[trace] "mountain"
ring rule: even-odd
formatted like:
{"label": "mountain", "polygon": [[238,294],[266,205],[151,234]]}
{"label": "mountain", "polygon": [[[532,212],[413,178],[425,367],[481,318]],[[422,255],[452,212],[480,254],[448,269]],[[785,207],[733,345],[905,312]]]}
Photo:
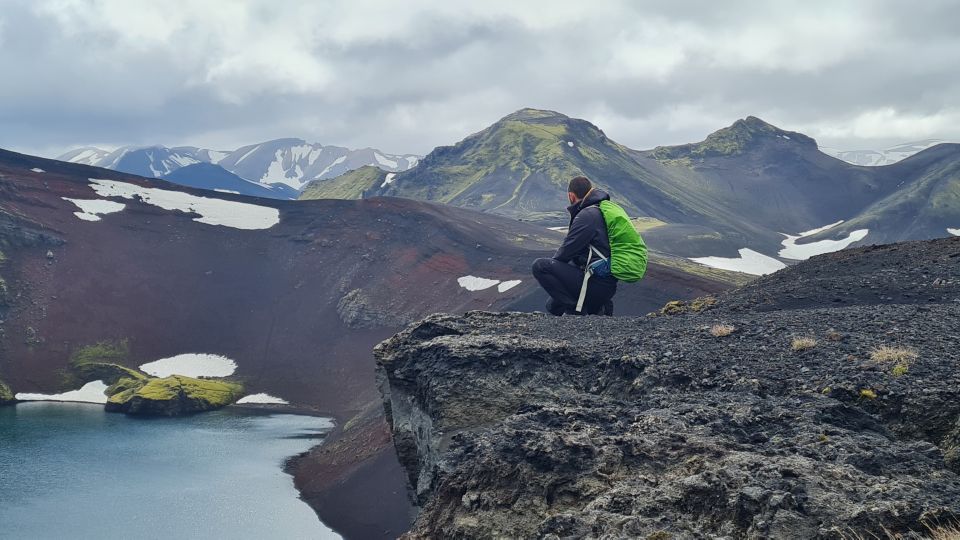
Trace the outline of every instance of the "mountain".
{"label": "mountain", "polygon": [[[183,354],[218,354],[234,361],[247,394],[264,392],[289,401],[293,407],[334,416],[339,426],[320,447],[290,464],[298,487],[327,524],[350,537],[397,537],[410,522],[403,475],[392,448],[377,394],[371,348],[412,321],[434,312],[543,309],[545,298],[530,275],[531,260],[551,254],[562,236],[545,228],[489,214],[400,198],[305,201],[257,199],[178,186],[164,180],[0,151],[0,381],[13,392],[51,393],[70,390],[70,357],[100,343],[126,343],[127,355],[114,361],[128,367]],[[622,286],[615,303],[620,314],[643,314],[675,299],[686,299],[727,289],[740,278],[655,254],[643,283]]]}
{"label": "mountain", "polygon": [[960,144],[943,143],[889,166],[884,167],[893,177],[902,179],[896,191],[878,200],[851,218],[830,228],[828,232],[811,235],[812,240],[822,239],[829,235],[851,235],[858,231],[869,231],[870,243],[887,243],[908,239],[919,239],[960,234],[952,231],[960,231]]}
{"label": "mountain", "polygon": [[78,162],[146,177],[162,177],[184,166],[204,162],[209,162],[220,155],[214,151],[192,147],[181,147],[169,148],[162,146],[153,146],[149,147],[123,147],[105,154],[94,161],[97,149],[87,149],[91,155],[86,158],[84,153],[69,152],[57,159],[64,161]]}
{"label": "mountain", "polygon": [[[217,164],[240,178],[268,186],[284,185],[297,191],[310,181],[335,177],[345,172],[367,165],[374,165],[389,171],[402,171],[414,166],[419,161],[419,156],[386,154],[371,148],[353,150],[342,147],[322,145],[292,138],[281,139],[245,146],[233,151],[218,151],[188,146],[169,148],[164,146],[124,147],[111,152],[89,147],[70,151],[60,156],[59,160],[96,166],[147,177],[165,178],[180,168],[199,163]],[[218,189],[231,189],[225,184]],[[190,186],[203,181],[195,180]]]}
{"label": "mountain", "polygon": [[330,199],[361,199],[372,194],[393,180],[396,174],[388,172],[375,166],[363,166],[363,167],[344,173],[334,178],[313,181],[306,185],[300,193],[299,198],[303,200]]}
{"label": "mountain", "polygon": [[[960,224],[960,215],[950,201],[959,157],[954,145],[937,145],[888,167],[855,166],[821,152],[815,140],[800,133],[784,130],[751,115],[711,134],[702,142],[637,151],[612,141],[595,125],[551,111],[522,109],[452,146],[437,147],[412,169],[396,174],[386,183],[386,174],[369,172],[316,183],[302,193],[301,198],[325,197],[328,192],[355,197],[389,195],[441,202],[554,226],[566,225],[566,181],[576,174],[586,174],[603,188],[630,213],[656,224],[643,233],[650,244],[664,251],[718,267],[762,274],[809,256],[859,244],[940,237]],[[937,216],[907,225],[904,218],[885,214],[905,209]],[[922,184],[940,195],[922,200],[909,192]],[[841,222],[862,228],[833,227]]]}
{"label": "mountain", "polygon": [[105,157],[112,152],[93,147],[81,147],[67,152],[57,157],[58,160],[74,163],[97,166]]}
{"label": "mountain", "polygon": [[246,180],[213,163],[200,162],[181,167],[163,176],[163,180],[184,186],[221,192],[277,199],[293,199],[298,196],[298,192],[285,184],[267,185]]}
{"label": "mountain", "polygon": [[326,146],[308,143],[300,139],[281,139],[243,147],[231,153],[219,162],[222,167],[244,178],[266,184],[285,184],[298,190],[311,181],[334,177],[365,165],[374,165],[389,171],[405,170],[415,165],[419,158],[413,155],[404,156],[385,154],[370,148],[355,150],[334,146]]}
{"label": "mountain", "polygon": [[956,538],[960,506],[960,308],[960,237],[855,249],[818,257],[700,303],[702,310],[667,310],[659,317],[555,319],[535,315],[474,312],[462,316],[434,315],[411,326],[376,347],[379,381],[398,456],[406,471],[411,495],[420,508],[409,538],[847,538]]}
{"label": "mountain", "polygon": [[847,151],[824,147],[820,147],[821,151],[837,158],[856,165],[869,166],[878,166],[889,165],[900,161],[930,147],[946,142],[938,139],[927,139],[919,141],[898,144],[885,150],[851,150]]}

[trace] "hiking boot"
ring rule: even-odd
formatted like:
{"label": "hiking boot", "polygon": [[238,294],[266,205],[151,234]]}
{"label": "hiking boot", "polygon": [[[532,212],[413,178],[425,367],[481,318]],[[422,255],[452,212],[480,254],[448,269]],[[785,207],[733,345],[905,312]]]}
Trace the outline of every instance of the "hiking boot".
{"label": "hiking boot", "polygon": [[606,302],[603,306],[600,312],[600,315],[609,316],[613,316],[614,310],[612,299]]}
{"label": "hiking boot", "polygon": [[566,306],[556,303],[552,298],[547,301],[546,305],[546,309],[549,314],[556,316],[561,316],[565,314],[566,310]]}

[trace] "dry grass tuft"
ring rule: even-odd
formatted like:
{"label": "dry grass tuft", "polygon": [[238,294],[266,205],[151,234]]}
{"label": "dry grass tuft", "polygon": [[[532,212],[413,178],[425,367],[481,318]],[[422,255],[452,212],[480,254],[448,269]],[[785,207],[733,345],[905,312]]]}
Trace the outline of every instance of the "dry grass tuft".
{"label": "dry grass tuft", "polygon": [[710,329],[710,333],[715,337],[724,337],[728,336],[733,333],[736,329],[734,326],[726,324],[714,324]]}
{"label": "dry grass tuft", "polygon": [[809,337],[800,337],[792,339],[791,348],[794,351],[802,351],[807,350],[813,348],[817,345],[817,340]]}
{"label": "dry grass tuft", "polygon": [[918,353],[914,350],[909,348],[894,346],[889,346],[885,345],[876,348],[870,351],[870,358],[876,362],[889,363],[906,364],[917,359]]}
{"label": "dry grass tuft", "polygon": [[960,540],[960,525],[950,525],[952,526],[938,527],[929,527],[930,538],[933,540]]}
{"label": "dry grass tuft", "polygon": [[[857,532],[845,533],[841,533],[842,540],[905,540],[909,538],[917,538],[916,533],[911,533],[903,534],[894,532],[884,527],[882,534],[878,534],[872,533],[867,536]],[[931,540],[960,540],[960,524],[946,525],[947,526],[926,524],[923,525],[927,528],[927,534],[921,537]]]}

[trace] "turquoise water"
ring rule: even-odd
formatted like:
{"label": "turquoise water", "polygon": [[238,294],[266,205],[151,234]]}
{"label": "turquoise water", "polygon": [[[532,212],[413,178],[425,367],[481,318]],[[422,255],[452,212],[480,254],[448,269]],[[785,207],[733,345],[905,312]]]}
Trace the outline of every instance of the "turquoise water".
{"label": "turquoise water", "polygon": [[141,538],[337,538],[298,497],[291,478],[281,470],[284,460],[318,443],[329,422],[322,418],[293,415],[259,415],[226,410],[173,419],[138,419],[104,412],[101,405],[38,402],[0,408],[0,538],[32,539]]}

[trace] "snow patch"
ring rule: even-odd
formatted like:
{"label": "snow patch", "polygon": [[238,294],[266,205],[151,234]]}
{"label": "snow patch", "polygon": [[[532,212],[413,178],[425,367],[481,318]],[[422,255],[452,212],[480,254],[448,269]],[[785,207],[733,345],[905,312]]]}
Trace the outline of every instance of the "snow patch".
{"label": "snow patch", "polygon": [[507,291],[518,285],[523,281],[520,280],[511,280],[502,282],[497,286],[498,292],[502,293]]}
{"label": "snow patch", "polygon": [[458,284],[469,291],[475,291],[484,290],[496,285],[501,282],[497,280],[483,278],[469,275],[458,278]]}
{"label": "snow patch", "polygon": [[246,230],[268,229],[279,223],[279,209],[228,200],[196,196],[183,192],[144,187],[128,183],[108,180],[90,179],[92,189],[99,195],[105,197],[122,197],[130,200],[138,197],[144,202],[168,210],[177,210],[201,215],[193,221],[213,225],[219,225]]}
{"label": "snow patch", "polygon": [[392,183],[393,180],[396,175],[395,173],[388,173],[385,177],[385,178],[380,187],[383,188]]}
{"label": "snow patch", "polygon": [[262,145],[254,145],[250,150],[245,153],[234,163],[234,167],[240,166],[238,165],[256,151],[259,150]]}
{"label": "snow patch", "polygon": [[45,173],[46,171],[40,168],[32,168],[31,171],[37,173]]}
{"label": "snow patch", "polygon": [[105,392],[108,387],[102,380],[89,382],[85,384],[79,389],[57,394],[21,393],[16,393],[15,398],[22,401],[48,401],[71,402],[80,402],[105,404],[107,400]]}
{"label": "snow patch", "polygon": [[238,191],[230,190],[226,189],[216,188],[212,191],[223,193],[232,194],[238,194],[236,195],[242,194]]}
{"label": "snow patch", "polygon": [[222,151],[208,150],[207,155],[210,162],[216,164],[231,154],[231,152]]}
{"label": "snow patch", "polygon": [[834,223],[806,231],[798,233],[798,237],[804,237],[813,235],[830,229],[844,223],[844,220],[840,220]]}
{"label": "snow patch", "polygon": [[138,368],[143,372],[156,377],[167,377],[173,375],[180,375],[190,377],[226,377],[232,375],[238,367],[234,361],[224,356],[212,354],[192,354],[183,354],[143,364]]}
{"label": "snow patch", "polygon": [[748,248],[739,249],[739,257],[735,258],[714,257],[714,256],[709,257],[689,258],[693,261],[708,266],[720,269],[741,272],[753,275],[764,275],[772,273],[787,267],[784,263],[774,258],[762,254]]}
{"label": "snow patch", "polygon": [[796,260],[805,260],[816,255],[838,251],[843,249],[854,243],[862,240],[868,235],[869,229],[863,229],[852,231],[844,238],[836,240],[824,240],[803,244],[795,243],[798,239],[824,231],[835,226],[841,222],[804,232],[796,236],[783,233],[786,238],[782,241],[783,249],[778,252],[780,257]]}
{"label": "snow patch", "polygon": [[574,147],[574,142],[570,141],[568,141],[567,144],[570,147]]}
{"label": "snow patch", "polygon": [[317,177],[317,178],[321,178],[330,171],[337,165],[344,162],[347,158],[346,155],[337,158],[329,165],[323,169]]}
{"label": "snow patch", "polygon": [[89,221],[101,221],[100,215],[118,212],[125,208],[125,204],[107,200],[97,199],[86,200],[84,199],[76,199],[61,197],[65,200],[71,202],[77,206],[81,211],[73,213],[75,216],[82,220]]}
{"label": "snow patch", "polygon": [[946,228],[947,232],[952,235],[956,236],[960,236],[960,228],[955,228],[957,229],[951,228]]}
{"label": "snow patch", "polygon": [[264,393],[253,394],[245,396],[236,402],[238,404],[280,404],[285,405],[290,403],[287,400]]}
{"label": "snow patch", "polygon": [[520,284],[522,280],[510,280],[501,282],[501,280],[485,278],[469,275],[458,278],[458,284],[463,288],[469,291],[479,291],[488,289],[497,285],[498,292],[502,293],[507,291]]}
{"label": "snow patch", "polygon": [[283,150],[276,150],[273,161],[269,165],[267,170],[258,182],[266,184],[280,183],[289,185],[298,190],[302,185],[298,178],[288,176],[288,171],[283,166]]}
{"label": "snow patch", "polygon": [[394,169],[398,169],[398,163],[395,161],[387,158],[378,152],[374,152],[374,157],[377,162],[381,165]]}

